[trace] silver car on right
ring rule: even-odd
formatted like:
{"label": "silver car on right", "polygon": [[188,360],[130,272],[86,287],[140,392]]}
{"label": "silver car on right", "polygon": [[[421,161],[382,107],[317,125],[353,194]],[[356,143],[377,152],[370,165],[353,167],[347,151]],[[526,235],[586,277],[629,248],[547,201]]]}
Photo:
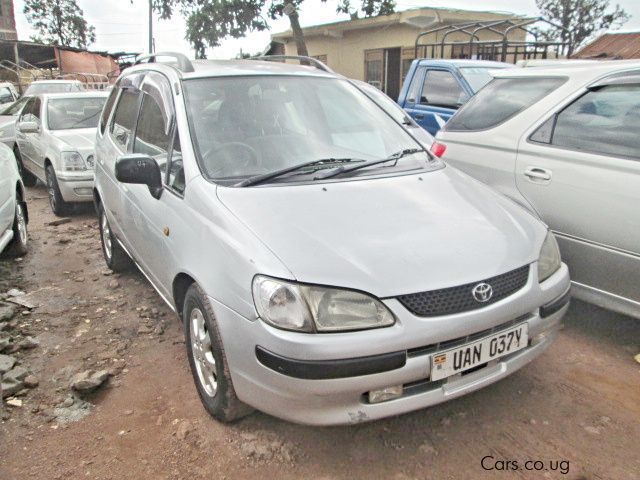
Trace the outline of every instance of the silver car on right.
{"label": "silver car on right", "polygon": [[555,233],[564,259],[571,269],[574,296],[640,319],[640,61],[604,61],[571,65],[566,62],[554,67],[515,69],[496,72],[494,79],[457,113],[437,136],[432,152],[441,154],[445,161],[487,184],[538,214]]}

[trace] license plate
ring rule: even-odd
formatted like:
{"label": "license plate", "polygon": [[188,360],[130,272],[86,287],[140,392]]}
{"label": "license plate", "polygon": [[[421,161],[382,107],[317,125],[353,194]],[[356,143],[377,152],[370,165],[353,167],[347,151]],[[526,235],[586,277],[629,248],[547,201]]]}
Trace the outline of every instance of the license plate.
{"label": "license plate", "polygon": [[439,380],[468,370],[492,360],[525,348],[528,343],[528,324],[524,323],[519,325],[476,341],[459,346],[446,351],[434,354],[431,358],[431,381]]}

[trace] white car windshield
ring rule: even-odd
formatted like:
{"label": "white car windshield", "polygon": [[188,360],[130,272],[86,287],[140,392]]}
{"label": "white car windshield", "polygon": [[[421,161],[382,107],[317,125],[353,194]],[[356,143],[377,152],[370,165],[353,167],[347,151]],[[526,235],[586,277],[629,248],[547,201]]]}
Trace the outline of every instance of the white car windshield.
{"label": "white car windshield", "polygon": [[[422,148],[408,134],[370,99],[346,80],[295,76],[250,76],[196,79],[184,81],[185,92],[191,130],[203,173],[207,178],[221,182],[233,183],[248,177],[270,173],[323,159],[359,162],[366,162],[388,158],[402,151]],[[395,162],[384,163],[357,171],[360,175],[411,169],[426,168],[431,159],[426,152],[420,151]],[[324,165],[315,169],[331,167]]]}
{"label": "white car windshield", "polygon": [[48,126],[49,130],[61,130],[85,128],[96,128],[98,123],[99,117],[106,99],[106,97],[85,97],[81,98],[49,99],[47,108]]}

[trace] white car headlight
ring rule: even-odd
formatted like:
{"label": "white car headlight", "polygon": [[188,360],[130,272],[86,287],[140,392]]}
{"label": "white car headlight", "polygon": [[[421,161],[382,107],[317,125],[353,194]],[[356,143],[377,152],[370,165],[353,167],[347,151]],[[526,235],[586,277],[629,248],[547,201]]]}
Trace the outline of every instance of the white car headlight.
{"label": "white car headlight", "polygon": [[358,292],[326,287],[298,284],[258,275],[254,278],[252,288],[255,306],[261,319],[277,328],[307,332],[323,332],[357,330],[390,326],[395,323],[395,318],[384,304],[372,296]]}
{"label": "white car headlight", "polygon": [[540,283],[548,278],[560,268],[561,264],[561,257],[559,248],[555,237],[551,231],[549,231],[542,246],[538,262],[538,278]]}
{"label": "white car headlight", "polygon": [[77,152],[61,152],[61,164],[62,170],[67,171],[83,171],[87,169],[86,163],[81,155]]}

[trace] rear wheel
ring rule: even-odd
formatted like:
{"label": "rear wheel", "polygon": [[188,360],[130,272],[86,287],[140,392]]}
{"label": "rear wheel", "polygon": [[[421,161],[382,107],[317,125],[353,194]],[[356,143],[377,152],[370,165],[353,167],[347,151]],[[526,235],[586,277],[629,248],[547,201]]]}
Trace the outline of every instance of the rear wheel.
{"label": "rear wheel", "polygon": [[54,214],[58,216],[64,216],[69,213],[71,205],[64,200],[60,191],[55,172],[52,165],[47,165],[45,171],[48,196],[51,208]]}
{"label": "rear wheel", "polygon": [[115,272],[120,272],[129,269],[131,266],[132,262],[127,254],[118,243],[111,230],[106,213],[101,203],[98,206],[98,211],[99,225],[102,249],[104,258],[108,268]]}
{"label": "rear wheel", "polygon": [[13,227],[13,238],[8,250],[8,255],[17,257],[25,255],[28,250],[27,214],[25,206],[19,194],[17,194]]}
{"label": "rear wheel", "polygon": [[18,146],[16,145],[13,150],[19,172],[25,186],[31,187],[35,186],[37,182],[37,178],[31,173],[27,171],[24,167],[21,155]]}
{"label": "rear wheel", "polygon": [[193,283],[186,293],[183,311],[183,321],[189,362],[198,393],[205,408],[213,417],[224,422],[231,422],[241,418],[251,413],[253,409],[239,400],[236,395],[231,378],[222,341],[213,311],[205,294],[197,285]]}

